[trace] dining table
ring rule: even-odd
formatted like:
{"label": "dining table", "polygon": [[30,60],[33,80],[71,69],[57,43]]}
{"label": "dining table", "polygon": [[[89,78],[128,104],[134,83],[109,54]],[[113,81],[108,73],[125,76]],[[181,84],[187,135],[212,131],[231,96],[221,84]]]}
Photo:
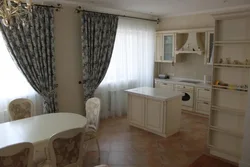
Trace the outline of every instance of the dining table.
{"label": "dining table", "polygon": [[84,128],[87,123],[87,119],[83,116],[78,114],[70,113],[52,113],[50,114],[46,114],[18,120],[4,123],[0,123],[0,148],[4,147],[18,143],[25,142],[31,142],[34,146],[35,150],[44,150],[44,148],[48,143],[49,139],[55,134],[68,130],[75,128]]}

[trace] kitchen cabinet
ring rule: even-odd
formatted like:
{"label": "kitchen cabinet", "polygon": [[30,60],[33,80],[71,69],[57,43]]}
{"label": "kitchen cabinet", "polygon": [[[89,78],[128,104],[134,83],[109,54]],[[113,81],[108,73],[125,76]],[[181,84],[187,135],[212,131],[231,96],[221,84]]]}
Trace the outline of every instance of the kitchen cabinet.
{"label": "kitchen cabinet", "polygon": [[208,31],[207,34],[207,50],[205,58],[205,64],[210,65],[214,64],[213,63],[214,49],[214,31]]}
{"label": "kitchen cabinet", "polygon": [[196,112],[199,113],[207,115],[209,115],[210,111],[211,103],[211,89],[207,88],[198,88],[200,87],[196,88]]}
{"label": "kitchen cabinet", "polygon": [[203,101],[196,101],[196,112],[207,115],[209,115],[210,110],[210,106],[211,106],[209,102]]}
{"label": "kitchen cabinet", "polygon": [[170,83],[158,82],[156,80],[155,85],[155,87],[158,88],[162,88],[172,91],[174,90],[174,84]]}
{"label": "kitchen cabinet", "polygon": [[163,130],[163,125],[162,127],[163,119],[163,113],[164,103],[163,103],[160,101],[149,98],[145,99],[146,104],[145,117],[145,127],[148,129],[161,133]]}
{"label": "kitchen cabinet", "polygon": [[175,62],[175,54],[174,50],[175,46],[175,35],[173,34],[161,34],[161,33],[156,35],[156,49],[155,58],[155,62],[159,62],[170,63]]}
{"label": "kitchen cabinet", "polygon": [[197,88],[196,91],[196,99],[204,101],[211,101],[211,89],[207,88]]}
{"label": "kitchen cabinet", "polygon": [[142,88],[138,88],[127,90],[126,91],[128,94],[128,120],[130,125],[137,127],[156,134],[165,137],[167,137],[176,133],[180,130],[181,108],[181,100],[182,94],[178,92],[170,91],[162,89],[156,88],[144,87],[140,87]]}
{"label": "kitchen cabinet", "polygon": [[139,96],[133,95],[135,96],[131,96],[129,100],[130,105],[129,106],[129,112],[130,110],[129,118],[130,122],[140,127],[143,127],[144,125],[144,99]]}
{"label": "kitchen cabinet", "polygon": [[174,45],[175,41],[174,43],[174,34],[164,34],[163,37],[163,61],[166,62],[172,62],[174,57],[174,47],[175,49]]}

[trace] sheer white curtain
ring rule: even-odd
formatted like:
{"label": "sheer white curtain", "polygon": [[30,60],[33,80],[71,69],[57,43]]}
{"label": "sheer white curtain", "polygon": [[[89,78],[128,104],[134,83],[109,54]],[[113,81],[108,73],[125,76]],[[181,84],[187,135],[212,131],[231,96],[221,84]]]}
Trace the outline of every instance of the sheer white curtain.
{"label": "sheer white curtain", "polygon": [[33,115],[41,114],[43,109],[43,101],[41,97],[36,93],[16,66],[9,53],[2,35],[0,31],[0,85],[0,123],[5,122],[9,120],[9,116],[7,110],[8,105],[11,100],[18,98],[29,98],[34,103],[35,107]]}
{"label": "sheer white curtain", "polygon": [[106,75],[104,79],[96,91],[95,96],[99,97],[102,103],[101,116],[103,118],[126,115],[127,111],[127,97],[125,92],[124,94],[124,90],[131,88],[139,87],[144,86],[152,86],[153,82],[154,53],[155,45],[155,23],[153,22],[132,19],[120,18],[119,20],[117,33],[112,57],[109,68]]}

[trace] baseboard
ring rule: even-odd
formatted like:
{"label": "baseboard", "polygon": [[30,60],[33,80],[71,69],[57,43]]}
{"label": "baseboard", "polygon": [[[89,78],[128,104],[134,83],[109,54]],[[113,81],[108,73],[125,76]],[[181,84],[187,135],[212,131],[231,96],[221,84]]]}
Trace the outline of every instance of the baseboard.
{"label": "baseboard", "polygon": [[239,167],[250,167],[250,164],[246,163],[247,162],[240,161],[239,163]]}
{"label": "baseboard", "polygon": [[197,116],[204,117],[205,118],[209,118],[209,115],[207,115],[195,112],[191,111],[183,110],[182,108],[182,112],[185,113]]}

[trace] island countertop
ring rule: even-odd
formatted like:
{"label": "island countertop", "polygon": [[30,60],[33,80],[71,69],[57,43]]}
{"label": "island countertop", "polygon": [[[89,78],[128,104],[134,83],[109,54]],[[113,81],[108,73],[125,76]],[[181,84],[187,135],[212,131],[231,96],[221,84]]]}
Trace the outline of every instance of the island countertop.
{"label": "island countertop", "polygon": [[136,88],[127,90],[124,91],[126,92],[139,95],[147,97],[149,97],[157,99],[166,101],[183,95],[181,92],[171,91],[159,88],[145,87],[138,87],[140,88]]}

